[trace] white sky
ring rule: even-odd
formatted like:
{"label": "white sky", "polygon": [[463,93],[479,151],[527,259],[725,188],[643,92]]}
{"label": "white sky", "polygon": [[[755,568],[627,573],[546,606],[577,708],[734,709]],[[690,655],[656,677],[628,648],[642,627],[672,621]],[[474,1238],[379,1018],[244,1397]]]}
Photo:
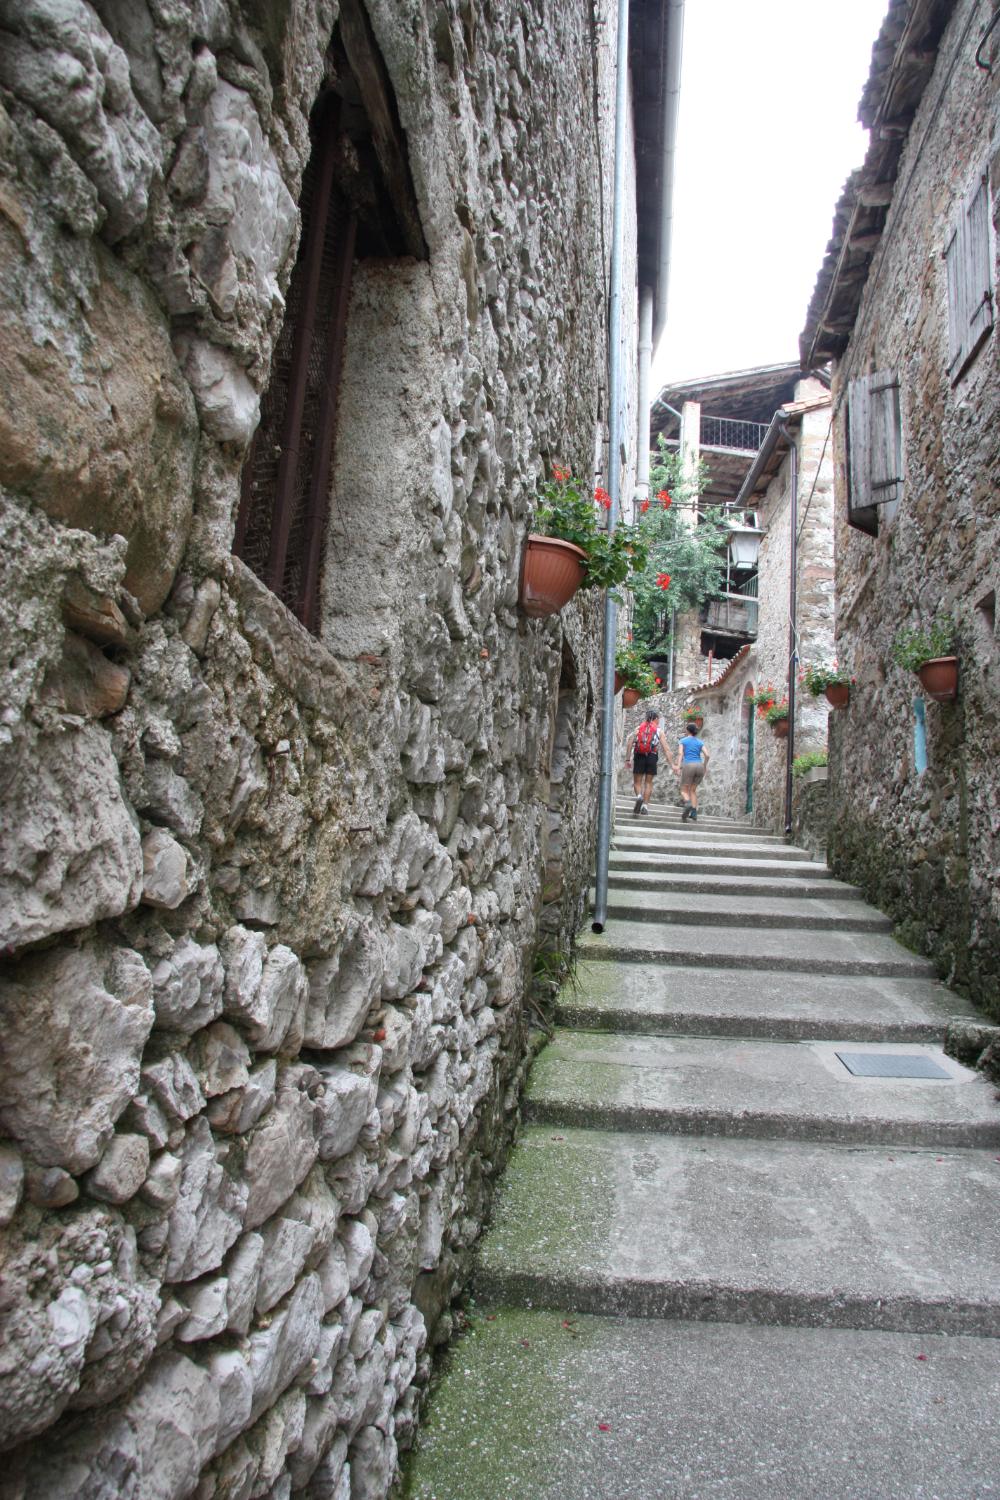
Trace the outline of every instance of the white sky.
{"label": "white sky", "polygon": [[871,51],[889,0],[686,0],[668,321],[654,357],[652,385],[798,359],[798,338],[831,230],[835,205],[848,174],[863,161],[868,135],[856,122],[857,107],[870,67]]}

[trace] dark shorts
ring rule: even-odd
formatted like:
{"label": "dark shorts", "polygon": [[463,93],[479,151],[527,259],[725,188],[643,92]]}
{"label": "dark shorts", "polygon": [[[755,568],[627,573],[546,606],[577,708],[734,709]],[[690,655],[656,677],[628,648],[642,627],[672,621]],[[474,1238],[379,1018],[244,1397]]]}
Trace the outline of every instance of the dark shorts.
{"label": "dark shorts", "polygon": [[633,755],[633,772],[634,776],[645,775],[655,776],[657,772],[657,764],[658,756],[654,753],[644,754],[636,750]]}

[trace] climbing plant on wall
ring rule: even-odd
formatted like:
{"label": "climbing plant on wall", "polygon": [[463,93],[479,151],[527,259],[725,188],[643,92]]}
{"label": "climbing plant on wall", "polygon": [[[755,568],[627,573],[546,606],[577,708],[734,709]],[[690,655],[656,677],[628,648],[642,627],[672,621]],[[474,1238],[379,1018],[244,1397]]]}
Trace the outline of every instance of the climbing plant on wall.
{"label": "climbing plant on wall", "polygon": [[669,643],[672,612],[691,610],[720,594],[729,533],[718,507],[698,512],[697,500],[708,480],[704,463],[685,475],[680,455],[666,448],[661,437],[659,451],[650,469],[650,498],[640,505],[640,525],[649,553],[645,568],[633,577],[631,586],[634,594],[633,639],[637,646],[648,651],[663,648]]}

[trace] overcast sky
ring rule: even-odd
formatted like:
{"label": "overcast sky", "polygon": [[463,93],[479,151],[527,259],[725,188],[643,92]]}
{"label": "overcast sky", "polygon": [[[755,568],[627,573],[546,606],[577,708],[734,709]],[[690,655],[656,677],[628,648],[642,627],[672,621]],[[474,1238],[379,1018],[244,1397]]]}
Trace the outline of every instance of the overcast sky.
{"label": "overcast sky", "polygon": [[674,205],[673,247],[667,324],[654,358],[653,384],[798,359],[798,339],[832,226],[834,208],[847,175],[862,162],[868,137],[856,121],[857,107],[888,0],[694,0],[687,0]]}

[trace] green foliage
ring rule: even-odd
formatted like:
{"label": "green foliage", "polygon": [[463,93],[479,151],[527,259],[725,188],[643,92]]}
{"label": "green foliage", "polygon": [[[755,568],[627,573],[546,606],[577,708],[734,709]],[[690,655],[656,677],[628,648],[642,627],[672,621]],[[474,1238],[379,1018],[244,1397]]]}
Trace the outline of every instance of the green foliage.
{"label": "green foliage", "polygon": [[759,715],[763,716],[770,707],[775,704],[777,697],[777,692],[773,684],[759,687],[751,696],[751,702],[757,710]]}
{"label": "green foliage", "polygon": [[787,698],[780,701],[772,703],[764,712],[764,716],[768,723],[771,724],[787,719],[789,715],[789,707]]}
{"label": "green foliage", "polygon": [[832,663],[803,664],[799,674],[799,679],[814,697],[821,696],[827,687],[833,685],[850,685],[854,680],[848,670],[839,666],[835,658]]}
{"label": "green foliage", "polygon": [[828,765],[828,755],[826,750],[805,752],[793,758],[792,765],[792,774],[797,777],[803,775],[809,770]]}
{"label": "green foliage", "polygon": [[587,556],[583,588],[613,588],[626,583],[633,571],[642,569],[646,561],[646,546],[638,528],[620,522],[611,535],[599,523],[602,508],[607,509],[610,503],[605,491],[599,488],[592,496],[568,470],[553,465],[554,477],[541,485],[533,526],[539,534],[568,541],[581,548]]}
{"label": "green foliage", "polygon": [[649,697],[657,692],[659,684],[658,680],[642,654],[633,647],[621,646],[616,650],[615,663],[616,672],[622,677],[624,687],[638,690],[643,698]]}
{"label": "green foliage", "polygon": [[634,598],[633,632],[636,639],[648,650],[662,648],[669,643],[671,612],[690,610],[719,594],[724,573],[729,531],[717,507],[702,513],[701,520],[692,520],[690,509],[707,483],[707,471],[702,463],[690,477],[683,474],[680,457],[667,449],[661,437],[659,454],[650,472],[650,500],[643,502],[639,528],[649,550],[645,565],[636,575],[631,586]]}
{"label": "green foliage", "polygon": [[953,654],[956,629],[953,617],[949,614],[937,615],[927,629],[903,629],[896,634],[892,647],[893,658],[897,665],[911,671],[916,671],[928,660]]}

